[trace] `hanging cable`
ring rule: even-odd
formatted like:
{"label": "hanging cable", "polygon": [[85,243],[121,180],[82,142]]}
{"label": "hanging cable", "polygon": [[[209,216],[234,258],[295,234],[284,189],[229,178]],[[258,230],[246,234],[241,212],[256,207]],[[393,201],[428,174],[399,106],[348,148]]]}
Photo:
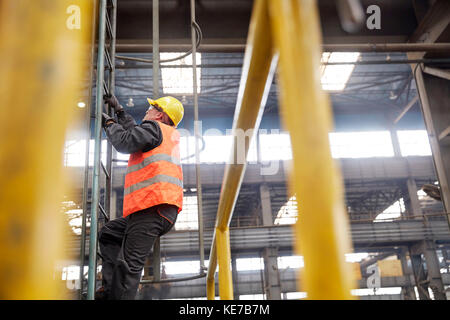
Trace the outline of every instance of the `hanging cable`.
{"label": "hanging cable", "polygon": [[[197,22],[193,21],[191,26],[194,26],[195,32],[196,30],[197,39],[195,48],[198,49],[202,40],[203,37],[201,29]],[[143,62],[153,64],[153,60],[151,59],[140,58],[116,55],[116,59],[135,61],[139,62]],[[160,60],[160,63],[164,63],[176,61],[184,58],[188,56],[192,53],[193,49],[192,47],[190,50],[183,54],[177,57],[163,60]]]}

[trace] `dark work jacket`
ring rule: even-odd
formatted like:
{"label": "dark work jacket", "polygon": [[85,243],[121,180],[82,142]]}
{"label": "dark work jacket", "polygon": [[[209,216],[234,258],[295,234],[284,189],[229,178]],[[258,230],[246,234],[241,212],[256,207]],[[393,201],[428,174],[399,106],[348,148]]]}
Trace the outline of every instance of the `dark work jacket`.
{"label": "dark work jacket", "polygon": [[[162,142],[162,133],[159,125],[157,121],[149,120],[144,121],[139,125],[137,125],[133,117],[125,112],[120,110],[117,114],[118,123],[112,123],[106,126],[105,129],[108,139],[118,152],[126,154],[131,154],[139,151],[146,152],[159,146]],[[140,211],[138,212],[152,212],[153,208],[158,207],[160,215],[171,223],[173,224],[176,220],[178,213],[177,207],[172,205],[163,204]]]}
{"label": "dark work jacket", "polygon": [[117,114],[118,123],[113,123],[106,126],[105,129],[108,139],[118,152],[126,154],[131,154],[139,151],[146,152],[159,146],[162,141],[162,133],[159,125],[156,121],[148,120],[144,121],[139,125],[137,125],[133,117],[125,112],[120,110]]}

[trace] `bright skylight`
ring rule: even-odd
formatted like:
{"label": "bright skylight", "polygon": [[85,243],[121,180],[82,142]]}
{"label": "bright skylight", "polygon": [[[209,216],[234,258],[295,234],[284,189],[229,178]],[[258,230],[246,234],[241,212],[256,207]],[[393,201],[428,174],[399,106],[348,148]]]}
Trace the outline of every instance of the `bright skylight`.
{"label": "bright skylight", "polygon": [[396,218],[400,217],[402,212],[404,212],[404,205],[403,198],[402,198],[392,204],[391,206],[384,210],[381,214],[377,215],[377,216],[374,221],[377,222],[382,222],[382,221],[386,222],[391,221]]}
{"label": "bright skylight", "polygon": [[292,196],[287,202],[286,204],[282,206],[278,212],[274,222],[275,225],[292,224],[293,224],[297,221],[298,211],[297,201],[295,196]]}
{"label": "bright skylight", "polygon": [[303,299],[307,298],[307,293],[305,292],[286,292],[286,299],[288,300]]}
{"label": "bright skylight", "polygon": [[398,138],[400,146],[401,153],[403,157],[410,156],[427,156],[431,155],[431,150],[429,142],[428,137],[427,131],[423,130],[402,130],[397,132]]}
{"label": "bright skylight", "polygon": [[[67,140],[65,145],[64,158],[64,165],[70,167],[80,167],[84,166],[85,162],[85,147],[86,145],[85,140]],[[94,156],[94,140],[91,138],[89,148],[89,166],[93,166]],[[102,140],[102,144],[101,151],[102,149],[101,158],[102,162],[106,164],[106,140]],[[128,160],[130,154],[123,154],[117,152],[117,159],[124,160]],[[114,165],[117,166],[125,166],[128,164],[125,162],[115,162]]]}
{"label": "bright skylight", "polygon": [[[62,280],[78,280],[79,278],[80,266],[76,265],[70,265],[66,266],[63,266],[61,272]],[[88,266],[84,266],[83,271],[84,274],[87,274],[89,267]],[[101,271],[101,265],[97,267],[97,271]]]}
{"label": "bright skylight", "polygon": [[[162,81],[163,89],[164,94],[193,94],[193,68],[161,68]],[[188,55],[187,57],[172,62],[164,63],[162,64],[166,65],[192,65],[192,55]],[[160,55],[160,59],[163,60],[174,58],[181,55],[180,53],[162,52]],[[197,92],[200,93],[201,87],[201,68],[197,68]],[[201,54],[197,52],[196,57],[196,64],[199,65],[201,64]]]}
{"label": "bright skylight", "polygon": [[288,269],[286,268],[292,269],[303,268],[304,266],[304,261],[303,256],[279,256],[277,260],[279,270],[280,269]]}
{"label": "bright skylight", "polygon": [[399,295],[401,292],[401,287],[387,287],[383,288],[378,288],[375,290],[371,288],[357,289],[355,289],[351,290],[351,294],[355,296],[359,296],[378,295]]}
{"label": "bright skylight", "polygon": [[292,159],[292,155],[290,137],[288,133],[278,133],[276,134],[260,134],[260,141],[261,157],[263,161],[282,160],[288,160]]}
{"label": "bright skylight", "polygon": [[242,271],[259,270],[263,270],[264,268],[264,263],[263,258],[240,258],[236,259],[236,267],[237,271]]}
{"label": "bright skylight", "polygon": [[198,230],[198,218],[197,199],[197,195],[193,196],[187,196],[183,197],[183,209],[178,216],[175,225],[175,230]]}
{"label": "bright skylight", "polygon": [[[355,66],[354,64],[346,64],[344,65],[323,65],[321,68],[322,75],[321,80],[323,90],[336,91],[341,91],[345,88],[349,78]],[[350,62],[352,63],[357,61],[361,53],[355,52],[324,52],[322,55],[322,62]]]}
{"label": "bright skylight", "polygon": [[370,255],[366,252],[362,252],[364,253],[353,253],[345,254],[345,260],[352,263],[357,262],[359,263],[362,259],[366,258]]}
{"label": "bright skylight", "polygon": [[333,132],[329,134],[332,157],[335,158],[354,158],[377,157],[392,157],[394,154],[391,138],[389,131],[374,131],[372,132]]}
{"label": "bright skylight", "polygon": [[264,294],[250,294],[248,295],[241,295],[239,296],[239,300],[265,300],[266,295]]}
{"label": "bright skylight", "polygon": [[[200,261],[198,260],[193,260],[191,261],[167,261],[163,262],[164,267],[167,275],[182,274],[194,274],[199,273],[200,269]],[[207,261],[205,264],[208,265]]]}

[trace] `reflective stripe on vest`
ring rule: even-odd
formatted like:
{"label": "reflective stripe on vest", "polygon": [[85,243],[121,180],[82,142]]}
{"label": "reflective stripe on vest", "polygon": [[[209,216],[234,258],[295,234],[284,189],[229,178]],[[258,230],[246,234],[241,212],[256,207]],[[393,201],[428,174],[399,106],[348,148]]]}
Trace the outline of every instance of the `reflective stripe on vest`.
{"label": "reflective stripe on vest", "polygon": [[180,160],[175,157],[165,154],[156,154],[146,158],[140,163],[127,167],[126,174],[137,171],[152,163],[159,161],[165,161],[170,162],[176,165],[180,166]]}
{"label": "reflective stripe on vest", "polygon": [[124,195],[127,195],[138,190],[145,188],[153,184],[155,184],[161,182],[165,182],[169,183],[174,184],[182,188],[183,188],[183,182],[177,178],[171,176],[165,175],[157,175],[157,176],[132,185],[129,187],[124,189]]}
{"label": "reflective stripe on vest", "polygon": [[174,205],[178,207],[178,212],[182,210],[183,192],[183,176],[182,172],[179,148],[179,134],[175,128],[158,122],[162,133],[162,142],[159,146],[147,152],[137,152],[131,155],[129,160],[125,179],[123,215],[124,217],[132,213],[149,208],[156,205],[165,203]]}

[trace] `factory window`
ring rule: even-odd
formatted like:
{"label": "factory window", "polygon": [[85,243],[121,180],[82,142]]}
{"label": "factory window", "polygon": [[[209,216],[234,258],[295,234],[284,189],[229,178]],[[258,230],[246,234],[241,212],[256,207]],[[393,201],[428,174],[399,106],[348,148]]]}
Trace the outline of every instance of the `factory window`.
{"label": "factory window", "polygon": [[[65,144],[64,157],[64,165],[70,167],[83,167],[85,164],[85,149],[86,145],[85,140],[67,140]],[[89,148],[89,166],[93,166],[94,158],[94,153],[95,141],[91,138]],[[106,164],[106,150],[107,144],[106,140],[102,140],[101,151],[101,159],[104,164]],[[123,154],[117,152],[117,159],[124,160],[128,161],[129,154]],[[113,166],[126,166],[128,162],[115,162]]]}
{"label": "factory window", "polygon": [[261,161],[286,160],[292,159],[292,153],[291,146],[290,137],[288,133],[279,133],[275,134],[260,134],[260,143]]}
{"label": "factory window", "polygon": [[[200,271],[200,261],[198,260],[192,260],[188,261],[167,261],[163,262],[164,267],[167,275],[182,274],[198,274]],[[205,260],[205,265],[208,265],[209,260]]]}
{"label": "factory window", "polygon": [[[79,276],[80,266],[74,265],[70,265],[62,268],[62,272],[61,274],[62,280],[78,280]],[[85,275],[87,275],[89,268],[88,266],[84,266],[84,270],[83,271]],[[101,272],[101,265],[97,267],[97,272]]]}
{"label": "factory window", "polygon": [[183,197],[183,209],[178,216],[175,225],[175,230],[198,230],[198,216],[197,199],[197,195],[193,196],[187,196]]}
{"label": "factory window", "polygon": [[[379,157],[393,157],[394,153],[390,133],[386,131],[375,131],[371,132],[329,132],[329,138],[332,158],[356,158]],[[293,159],[289,133],[283,132],[281,133],[260,133],[260,154],[262,162]],[[231,135],[203,135],[205,145],[204,150],[200,152],[200,162],[209,164],[214,163],[229,163],[232,140]],[[430,156],[431,151],[426,130],[403,130],[397,132],[402,156]],[[64,160],[64,165],[72,167],[83,167],[85,162],[85,140],[68,140],[65,145]],[[193,136],[182,136],[180,140],[180,153],[183,164],[195,164],[195,141]],[[256,137],[250,146],[247,159],[251,163],[255,163],[257,159]],[[128,154],[117,153],[116,158],[126,162],[115,162],[114,166],[127,166]],[[90,150],[89,165],[93,166],[94,152],[94,140],[90,140]],[[106,164],[106,140],[102,140],[102,162]],[[200,141],[200,148],[203,146]]]}
{"label": "factory window", "polygon": [[345,254],[345,259],[347,262],[351,262],[351,263],[355,262],[359,262],[364,259],[368,257],[370,255],[366,252],[362,252],[364,253],[353,253]]}
{"label": "factory window", "polygon": [[[323,90],[334,91],[341,91],[345,88],[355,66],[354,64],[344,64],[340,65],[321,65],[321,82]],[[357,61],[361,53],[355,52],[323,52],[321,61],[324,63],[328,62],[333,63],[338,63],[347,62],[352,63]]]}
{"label": "factory window", "polygon": [[374,221],[377,222],[386,222],[393,221],[393,219],[398,218],[402,215],[400,214],[405,211],[405,207],[404,203],[403,198],[402,198],[395,202],[376,217]]}
{"label": "factory window", "polygon": [[264,294],[249,294],[247,295],[241,295],[239,296],[239,300],[266,300],[266,295]]}
{"label": "factory window", "polygon": [[[195,140],[193,136],[181,136],[180,139],[180,155],[182,164],[194,164],[195,162]],[[201,148],[201,142],[199,142],[200,144],[199,148]]]}
{"label": "factory window", "polygon": [[[278,257],[277,261],[279,270],[280,269],[288,269],[286,268],[292,269],[303,268],[304,266],[304,257],[295,255],[293,256],[282,256]],[[366,258],[370,255],[367,253],[348,253],[350,254],[345,254],[345,260],[348,262],[359,262],[365,258]]]}
{"label": "factory window", "polygon": [[387,131],[375,131],[373,132],[333,132],[329,134],[332,157],[335,158],[354,158],[377,157],[392,157],[394,154],[390,133]]}
{"label": "factory window", "polygon": [[[164,94],[193,94],[193,69],[189,67],[172,67],[168,68],[161,68],[161,72],[163,89]],[[164,63],[164,65],[179,66],[192,66],[192,54],[181,59],[171,62]],[[159,59],[163,60],[175,58],[181,55],[180,53],[162,52]],[[200,93],[201,89],[201,68],[197,68],[197,92]],[[196,63],[197,65],[201,64],[201,53],[196,53]]]}
{"label": "factory window", "polygon": [[351,290],[351,294],[355,296],[359,296],[378,295],[397,295],[401,294],[401,287],[386,287],[384,288],[375,288],[355,289]]}
{"label": "factory window", "polygon": [[[206,295],[205,297],[189,297],[179,298],[163,299],[166,300],[207,300],[207,299]],[[216,296],[215,299],[216,300],[220,300],[220,296]]]}
{"label": "factory window", "polygon": [[278,268],[281,269],[292,269],[303,268],[304,266],[304,261],[303,256],[281,256],[277,258]]}
{"label": "factory window", "polygon": [[264,263],[262,258],[240,258],[236,259],[236,267],[237,271],[244,271],[259,270],[263,270],[264,268]]}
{"label": "factory window", "polygon": [[292,224],[293,224],[297,221],[298,211],[297,201],[295,196],[292,196],[286,203],[286,204],[281,207],[278,212],[274,222],[275,225]]}
{"label": "factory window", "polygon": [[307,298],[307,293],[305,292],[286,292],[285,295],[286,299],[289,300],[303,299]]}
{"label": "factory window", "polygon": [[[200,151],[199,157],[201,163],[212,164],[229,163],[231,153],[232,141],[232,135],[203,135],[204,149]],[[180,142],[180,152],[183,164],[195,164],[195,142],[194,137],[181,137]],[[247,161],[252,162],[256,162],[256,144],[254,138],[248,152]],[[202,142],[199,141],[199,148],[202,149]]]}
{"label": "factory window", "polygon": [[203,163],[225,163],[229,162],[231,152],[232,140],[231,136],[209,136],[205,135],[203,137],[205,145],[205,149],[200,153],[200,161]]}
{"label": "factory window", "polygon": [[397,133],[402,157],[411,156],[427,156],[431,155],[431,150],[428,138],[427,130],[398,130]]}

